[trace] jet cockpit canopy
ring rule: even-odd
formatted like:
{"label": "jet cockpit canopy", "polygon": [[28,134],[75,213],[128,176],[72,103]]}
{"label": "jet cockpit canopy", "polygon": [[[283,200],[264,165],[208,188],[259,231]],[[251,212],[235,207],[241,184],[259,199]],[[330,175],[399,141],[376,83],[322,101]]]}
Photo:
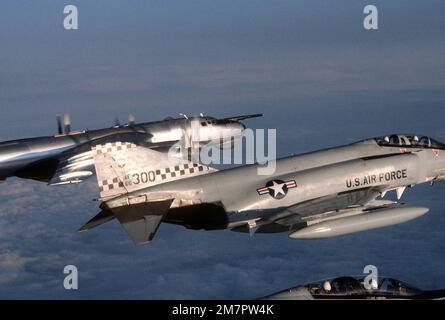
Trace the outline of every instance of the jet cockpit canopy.
{"label": "jet cockpit canopy", "polygon": [[441,149],[445,149],[445,144],[442,143],[427,136],[417,135],[408,135],[394,134],[390,135],[376,138],[375,139],[378,145],[388,147],[393,147],[416,148],[424,148]]}
{"label": "jet cockpit canopy", "polygon": [[413,295],[420,294],[422,291],[396,279],[390,278],[383,278],[380,282],[378,290],[383,293],[388,293],[396,295]]}
{"label": "jet cockpit canopy", "polygon": [[[338,278],[327,280],[321,283],[308,284],[306,287],[314,296],[321,295],[366,295],[373,294],[407,296],[421,294],[422,291],[403,282],[393,278],[381,278],[380,282],[375,281],[376,287],[367,288],[365,285],[366,279],[362,277],[338,277]],[[328,281],[330,290],[326,291],[322,286]]]}

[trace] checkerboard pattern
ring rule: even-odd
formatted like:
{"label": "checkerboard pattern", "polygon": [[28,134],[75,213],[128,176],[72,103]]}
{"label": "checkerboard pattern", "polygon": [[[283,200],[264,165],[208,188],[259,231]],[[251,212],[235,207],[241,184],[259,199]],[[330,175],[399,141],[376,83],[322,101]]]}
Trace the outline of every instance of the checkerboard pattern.
{"label": "checkerboard pattern", "polygon": [[117,189],[122,188],[124,187],[124,183],[120,181],[119,180],[116,176],[115,178],[111,179],[104,180],[98,181],[100,192],[104,192]]}
{"label": "checkerboard pattern", "polygon": [[171,168],[169,168],[159,169],[155,171],[156,176],[156,180],[164,180],[171,179],[182,176],[187,175],[203,172],[209,171],[209,168],[206,166],[195,164],[189,163],[191,164],[183,164],[175,166]]}
{"label": "checkerboard pattern", "polygon": [[127,142],[123,142],[117,141],[119,142],[115,142],[97,145],[92,147],[92,149],[96,154],[97,155],[116,152],[119,151],[131,149],[136,147],[136,144]]}
{"label": "checkerboard pattern", "polygon": [[[209,172],[211,169],[207,166],[194,163],[185,163],[179,164],[169,167],[156,169],[156,167],[162,166],[162,161],[153,168],[143,168],[141,163],[141,169],[137,173],[134,169],[126,173],[125,177],[123,179],[118,177],[113,173],[109,172],[104,174],[106,179],[98,180],[98,185],[101,193],[118,190],[123,188],[130,187],[135,184],[148,186],[166,182],[190,175],[197,175]],[[136,144],[128,142],[113,142],[91,147],[96,156],[128,150],[137,147]],[[166,163],[164,165],[168,166],[170,164]],[[107,177],[108,174],[110,178]]]}
{"label": "checkerboard pattern", "polygon": [[[210,170],[209,167],[197,164],[182,164],[170,168],[166,168],[155,170],[155,174],[156,176],[155,181],[152,181],[153,183],[166,182],[173,179],[187,175],[207,172]],[[99,186],[100,192],[104,192],[121,188],[127,187],[132,185],[131,175],[126,175],[124,183],[116,177],[112,179],[103,180],[99,181]]]}

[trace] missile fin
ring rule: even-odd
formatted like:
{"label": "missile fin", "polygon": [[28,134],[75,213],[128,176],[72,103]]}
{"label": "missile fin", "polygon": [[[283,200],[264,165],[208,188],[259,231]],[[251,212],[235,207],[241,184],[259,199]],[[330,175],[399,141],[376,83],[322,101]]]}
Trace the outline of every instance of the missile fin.
{"label": "missile fin", "polygon": [[396,191],[397,196],[398,200],[400,200],[403,194],[406,189],[406,187],[399,187],[401,188],[397,188]]}
{"label": "missile fin", "polygon": [[249,232],[250,238],[252,238],[258,229],[259,227],[255,221],[250,221],[248,222]]}

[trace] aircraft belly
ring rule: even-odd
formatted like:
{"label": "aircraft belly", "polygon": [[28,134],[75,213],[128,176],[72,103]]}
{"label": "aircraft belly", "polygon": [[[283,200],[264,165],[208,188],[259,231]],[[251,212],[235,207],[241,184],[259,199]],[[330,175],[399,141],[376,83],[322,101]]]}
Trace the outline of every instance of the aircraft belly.
{"label": "aircraft belly", "polygon": [[6,161],[0,162],[0,176],[6,177],[15,175],[16,172],[33,164],[34,163],[46,158],[45,156],[39,156],[35,155],[34,157],[28,157],[25,159],[9,159]]}

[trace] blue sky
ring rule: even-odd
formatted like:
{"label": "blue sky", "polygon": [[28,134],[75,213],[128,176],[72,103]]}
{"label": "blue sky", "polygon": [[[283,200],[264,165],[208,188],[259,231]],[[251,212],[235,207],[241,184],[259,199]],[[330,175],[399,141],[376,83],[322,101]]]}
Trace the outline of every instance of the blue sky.
{"label": "blue sky", "polygon": [[[278,155],[285,155],[348,143],[360,139],[392,132],[421,132],[445,141],[444,117],[445,113],[445,4],[440,1],[374,1],[380,12],[380,30],[371,32],[362,29],[363,8],[369,1],[106,1],[3,1],[0,23],[0,140],[55,133],[55,114],[71,113],[75,129],[96,128],[112,125],[114,117],[134,113],[140,121],[156,120],[180,113],[226,116],[261,111],[266,117],[248,123],[257,128],[278,128]],[[75,231],[98,211],[97,203],[92,201],[97,195],[94,178],[80,186],[52,188],[40,183],[12,179],[0,186],[0,298],[125,298],[148,299],[188,298],[253,298],[300,283],[331,276],[360,273],[365,264],[377,264],[381,273],[398,277],[420,287],[445,288],[444,243],[443,185],[417,187],[407,191],[403,201],[432,208],[431,212],[418,220],[402,225],[333,239],[316,241],[295,241],[282,234],[250,237],[228,231],[203,232],[186,230],[178,226],[162,225],[155,241],[148,246],[135,248],[116,221],[87,233],[79,234]],[[63,266],[77,264],[80,274],[80,291],[68,292],[62,288]],[[65,31],[62,26],[64,4],[77,4],[80,13],[78,31]]]}

